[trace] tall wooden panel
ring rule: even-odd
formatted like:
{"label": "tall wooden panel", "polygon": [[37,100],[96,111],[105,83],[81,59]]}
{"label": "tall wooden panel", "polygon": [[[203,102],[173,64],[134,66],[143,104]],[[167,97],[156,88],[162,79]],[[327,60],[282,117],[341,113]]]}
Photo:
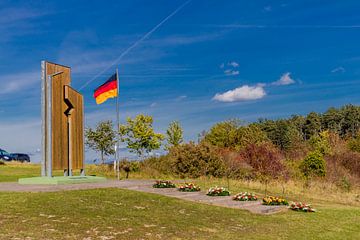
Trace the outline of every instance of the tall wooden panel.
{"label": "tall wooden panel", "polygon": [[72,169],[84,169],[84,165],[83,161],[84,157],[84,153],[83,130],[84,132],[83,125],[84,118],[83,113],[83,96],[69,86],[65,86],[65,101],[68,106],[67,112],[68,116],[69,136],[69,155]]}
{"label": "tall wooden panel", "polygon": [[52,123],[52,168],[55,170],[61,170],[68,169],[68,158],[69,154],[68,147],[69,142],[68,123],[68,118],[65,112],[67,110],[67,106],[64,100],[65,97],[64,92],[64,88],[66,85],[67,80],[65,74],[59,74],[52,77],[52,120],[51,118]]}
{"label": "tall wooden panel", "polygon": [[71,175],[71,170],[78,169],[84,170],[84,147],[83,134],[84,130],[83,125],[84,118],[83,113],[83,96],[70,87],[71,81],[71,71],[69,67],[64,66],[57,64],[44,61],[42,63],[42,132],[43,136],[42,143],[43,158],[42,163],[42,175],[52,176],[52,170],[62,170]]}

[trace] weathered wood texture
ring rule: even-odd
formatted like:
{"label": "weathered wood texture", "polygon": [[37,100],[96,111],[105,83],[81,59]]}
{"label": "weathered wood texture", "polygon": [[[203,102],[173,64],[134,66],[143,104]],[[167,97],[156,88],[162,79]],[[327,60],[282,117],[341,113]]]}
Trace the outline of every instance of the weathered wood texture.
{"label": "weathered wood texture", "polygon": [[52,165],[53,169],[68,169],[68,134],[67,117],[65,113],[67,106],[64,101],[64,88],[66,80],[63,74],[53,76],[52,81],[52,135]]}
{"label": "weathered wood texture", "polygon": [[65,101],[69,107],[68,109],[69,135],[69,155],[72,169],[84,169],[83,163],[84,153],[83,130],[84,132],[83,125],[83,96],[69,86],[65,86]]}
{"label": "weathered wood texture", "polygon": [[[70,77],[71,71],[69,67],[59,65],[54,63],[46,62],[46,76],[56,73],[61,72],[63,73],[55,75],[52,78],[52,101],[51,105],[52,109],[51,129],[52,133],[52,170],[68,170],[70,158],[72,164],[71,169],[83,169],[83,152],[84,148],[83,143],[83,99],[81,95],[73,90],[68,90],[68,100],[65,100],[65,93],[66,89],[72,89],[67,87],[72,82]],[[75,114],[68,116],[67,113],[69,107],[67,103],[71,98],[71,103],[75,108],[71,110]]]}

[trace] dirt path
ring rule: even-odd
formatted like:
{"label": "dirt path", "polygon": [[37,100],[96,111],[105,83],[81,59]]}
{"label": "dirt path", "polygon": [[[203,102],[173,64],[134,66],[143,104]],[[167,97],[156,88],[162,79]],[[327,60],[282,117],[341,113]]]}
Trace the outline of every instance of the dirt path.
{"label": "dirt path", "polygon": [[21,185],[17,183],[0,183],[0,192],[6,191],[17,192],[51,192],[73,190],[104,188],[118,188],[150,193],[158,194],[170,197],[173,197],[185,200],[203,203],[213,205],[238,209],[245,209],[251,212],[259,214],[273,214],[284,210],[287,208],[283,206],[267,206],[261,205],[261,201],[241,202],[232,200],[231,196],[221,197],[208,197],[204,191],[198,192],[187,192],[189,193],[180,192],[176,189],[156,189],[152,187],[154,180],[123,180],[119,181],[110,180],[100,183],[85,183],[79,184],[57,185]]}

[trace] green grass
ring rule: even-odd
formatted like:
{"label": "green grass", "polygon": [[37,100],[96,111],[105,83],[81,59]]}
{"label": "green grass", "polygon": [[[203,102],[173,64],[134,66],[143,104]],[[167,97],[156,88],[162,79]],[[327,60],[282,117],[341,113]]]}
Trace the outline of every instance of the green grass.
{"label": "green grass", "polygon": [[73,191],[50,193],[0,193],[0,239],[24,239],[28,237],[35,239],[190,239],[347,239],[360,239],[360,208],[345,206],[319,207],[319,213],[304,213],[288,211],[276,215],[266,216],[252,214],[246,211],[212,206],[179,200],[158,195],[117,189],[98,189],[90,190]]}
{"label": "green grass", "polygon": [[15,162],[10,163],[6,162],[5,165],[0,165],[0,182],[11,182],[16,181],[20,178],[31,177],[35,177],[40,176],[40,166],[41,165],[37,164],[17,163]]}
{"label": "green grass", "polygon": [[[279,182],[272,181],[268,187],[268,194],[279,195],[284,197],[291,201],[303,201],[311,203],[314,205],[323,204],[342,204],[360,207],[360,186],[353,186],[353,189],[349,192],[341,190],[334,184],[327,182],[313,182],[311,188],[304,189],[302,182],[290,181],[285,184],[285,192],[283,195],[283,185]],[[180,180],[183,181],[190,181],[194,182],[201,187],[202,191],[215,186],[222,186],[228,188],[231,192],[233,194],[244,191],[250,191],[259,195],[259,197],[263,197],[265,193],[264,185],[259,182],[253,181],[247,182],[235,180],[228,180],[224,178],[221,179],[215,178],[202,177],[194,180]],[[25,164],[14,162],[4,165],[0,165],[0,182],[11,182],[16,181],[20,178],[39,176],[40,174],[40,164]],[[103,176],[111,179],[115,179],[116,175],[111,167],[91,164],[87,164],[86,167],[86,174],[89,175]],[[162,175],[149,175],[144,172],[130,173],[130,179],[157,179],[176,180],[176,178]],[[62,175],[62,171],[55,171],[55,175],[60,176]],[[121,171],[121,176],[124,177],[125,173]]]}
{"label": "green grass", "polygon": [[[19,178],[35,177],[39,177],[41,173],[41,168],[40,164],[25,163],[13,162],[5,162],[5,165],[0,165],[0,182],[13,182],[18,181]],[[86,167],[86,174],[91,175],[104,176],[110,178],[115,178],[114,172],[107,166],[99,166],[92,164],[88,164]],[[63,172],[61,170],[57,170],[53,172],[53,176],[63,176]],[[74,175],[79,175],[79,171],[74,173]]]}
{"label": "green grass", "polygon": [[[242,210],[218,207],[175,199],[158,195],[117,189],[102,189],[45,193],[12,193],[0,192],[0,239],[63,239],[360,239],[360,206],[358,189],[348,192],[341,192],[330,184],[315,183],[311,189],[303,190],[301,183],[289,182],[286,187],[285,196],[290,200],[308,201],[319,211],[315,213],[306,213],[287,211],[270,216],[258,215]],[[214,185],[229,187],[232,193],[248,190],[256,192],[261,197],[264,193],[264,187],[259,182],[244,182],[232,180],[208,178],[202,178],[194,180],[204,190]],[[39,176],[40,166],[32,164],[8,164],[0,166],[0,182],[9,181],[15,181],[21,177]],[[114,177],[112,170],[107,168],[89,165],[86,173]],[[282,186],[278,183],[273,183],[268,187],[271,194],[278,195],[282,194]],[[130,174],[130,178],[146,178],[145,173]]]}

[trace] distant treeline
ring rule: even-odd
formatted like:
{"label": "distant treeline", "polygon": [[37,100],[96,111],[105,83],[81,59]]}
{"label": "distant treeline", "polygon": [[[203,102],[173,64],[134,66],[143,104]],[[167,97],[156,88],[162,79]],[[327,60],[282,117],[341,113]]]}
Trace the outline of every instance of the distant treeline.
{"label": "distant treeline", "polygon": [[217,146],[238,149],[247,144],[261,141],[265,138],[269,139],[282,150],[286,150],[292,146],[294,142],[310,140],[312,136],[318,135],[324,131],[328,131],[338,135],[344,139],[355,138],[360,130],[360,106],[346,105],[340,108],[330,108],[324,113],[310,112],[307,116],[294,115],[286,119],[271,120],[267,119],[260,119],[256,122],[246,125],[241,121],[237,119],[230,120],[215,124],[208,132],[204,133],[202,137],[207,141]]}
{"label": "distant treeline", "polygon": [[272,120],[260,119],[255,125],[259,126],[267,135],[272,141],[275,144],[282,149],[286,149],[289,145],[287,140],[291,138],[292,135],[297,135],[304,140],[308,140],[313,136],[318,134],[323,131],[329,131],[337,134],[343,138],[352,138],[356,137],[360,129],[360,106],[346,105],[340,108],[330,108],[324,113],[311,112],[306,116],[294,115],[287,119]]}

